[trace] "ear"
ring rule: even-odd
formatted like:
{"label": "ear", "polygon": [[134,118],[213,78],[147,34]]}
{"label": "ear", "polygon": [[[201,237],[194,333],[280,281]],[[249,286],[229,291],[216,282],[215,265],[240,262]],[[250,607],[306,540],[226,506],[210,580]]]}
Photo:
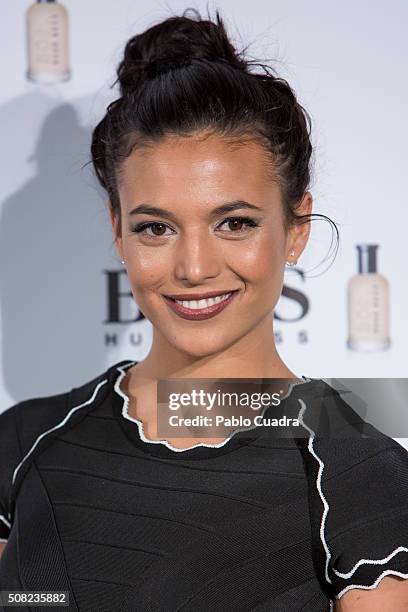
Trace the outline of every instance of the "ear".
{"label": "ear", "polygon": [[124,259],[123,254],[121,232],[121,230],[119,221],[118,216],[113,209],[112,205],[110,200],[108,200],[108,210],[114,238],[115,246],[119,257],[121,261]]}
{"label": "ear", "polygon": [[[304,221],[303,223],[293,225],[288,229],[286,259],[289,261],[297,262],[308,241],[311,227],[309,222]],[[295,210],[296,215],[308,215],[312,213],[313,199],[312,195],[308,190],[304,195],[300,203]],[[291,257],[290,252],[293,248],[295,255]]]}

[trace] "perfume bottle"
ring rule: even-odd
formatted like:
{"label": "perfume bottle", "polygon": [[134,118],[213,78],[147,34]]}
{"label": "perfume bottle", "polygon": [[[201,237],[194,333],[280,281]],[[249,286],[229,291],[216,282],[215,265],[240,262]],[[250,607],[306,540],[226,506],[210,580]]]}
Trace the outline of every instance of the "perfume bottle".
{"label": "perfume bottle", "polygon": [[347,289],[348,309],[348,332],[347,347],[357,351],[374,351],[387,349],[391,345],[389,334],[389,284],[386,278],[377,272],[377,244],[361,244],[356,246],[358,253],[358,274],[354,275],[349,281]]}
{"label": "perfume bottle", "polygon": [[27,40],[28,62],[27,76],[30,80],[41,83],[56,83],[70,79],[69,58],[68,23],[68,13],[64,6],[60,4],[55,0],[37,0],[35,4],[30,5],[27,12]]}

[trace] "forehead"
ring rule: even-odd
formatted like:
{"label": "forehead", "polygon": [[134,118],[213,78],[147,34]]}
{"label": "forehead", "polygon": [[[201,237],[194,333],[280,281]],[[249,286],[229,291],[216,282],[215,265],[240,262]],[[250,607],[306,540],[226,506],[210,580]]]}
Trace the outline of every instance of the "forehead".
{"label": "forehead", "polygon": [[226,193],[240,197],[257,197],[261,199],[273,195],[278,196],[278,188],[273,176],[273,164],[267,150],[258,141],[248,140],[240,143],[228,140],[218,135],[198,135],[186,137],[169,136],[147,147],[135,148],[129,157],[122,163],[119,180],[119,188],[122,197],[149,199],[167,197],[187,195],[205,199]]}

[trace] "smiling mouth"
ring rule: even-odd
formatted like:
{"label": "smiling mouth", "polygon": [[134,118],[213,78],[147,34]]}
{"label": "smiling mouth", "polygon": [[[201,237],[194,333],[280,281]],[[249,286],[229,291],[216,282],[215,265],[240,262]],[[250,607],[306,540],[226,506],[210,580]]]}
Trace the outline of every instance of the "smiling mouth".
{"label": "smiling mouth", "polygon": [[168,296],[163,296],[166,302],[170,307],[172,311],[182,318],[192,320],[201,320],[211,318],[224,310],[233,300],[240,289],[218,294],[214,296],[197,300],[184,300],[172,298]]}
{"label": "smiling mouth", "polygon": [[234,290],[232,291],[218,294],[211,297],[204,298],[198,299],[179,299],[168,296],[163,296],[181,305],[186,308],[193,310],[200,310],[212,306],[221,302],[227,299],[234,293],[239,290]]}

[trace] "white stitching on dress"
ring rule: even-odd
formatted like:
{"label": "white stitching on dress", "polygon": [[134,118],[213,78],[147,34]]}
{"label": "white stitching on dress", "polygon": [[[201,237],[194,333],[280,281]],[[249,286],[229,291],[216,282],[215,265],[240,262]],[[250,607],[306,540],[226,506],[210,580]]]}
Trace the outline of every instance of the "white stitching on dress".
{"label": "white stitching on dress", "polygon": [[[114,390],[120,395],[123,400],[123,404],[122,413],[123,417],[135,423],[137,423],[140,437],[145,443],[161,444],[174,451],[181,452],[199,447],[218,448],[223,447],[233,436],[238,431],[242,430],[239,428],[233,431],[229,437],[219,444],[214,445],[203,443],[199,443],[191,447],[183,448],[179,448],[172,446],[172,444],[166,440],[153,440],[146,438],[144,433],[143,422],[128,415],[129,397],[124,393],[120,387],[120,383],[126,374],[125,370],[138,362],[134,361],[127,364],[116,368],[120,373],[114,385]],[[291,393],[293,388],[298,385],[308,383],[312,380],[309,378],[305,378],[307,380],[291,383],[287,392],[281,399],[286,399]],[[244,432],[248,429],[254,429],[256,425],[251,428],[243,428]]]}
{"label": "white stitching on dress", "polygon": [[24,462],[29,456],[35,448],[40,440],[45,436],[55,430],[59,428],[66,423],[72,414],[77,410],[82,407],[92,403],[95,399],[98,392],[101,387],[108,382],[108,379],[105,379],[98,384],[95,389],[90,399],[83,403],[71,409],[67,415],[55,426],[44,432],[39,436],[37,438],[29,451],[15,469],[13,475],[12,481],[12,485],[14,484],[17,474]]}
{"label": "white stitching on dress", "polygon": [[382,559],[371,560],[367,559],[362,559],[358,561],[350,572],[344,573],[340,572],[333,567],[333,570],[338,576],[346,579],[350,577],[356,570],[359,566],[365,563],[381,565],[389,561],[395,555],[400,552],[408,552],[408,548],[400,546],[391,553],[386,557]]}
{"label": "white stitching on dress", "polygon": [[[321,523],[320,532],[321,539],[326,552],[325,576],[328,583],[333,584],[328,574],[328,568],[331,555],[324,536],[324,524],[329,510],[329,506],[323,494],[321,487],[321,477],[324,467],[323,461],[318,457],[313,448],[313,441],[315,432],[305,424],[302,417],[306,409],[306,405],[304,401],[300,399],[298,400],[302,407],[297,418],[304,428],[308,430],[310,434],[308,446],[309,452],[316,458],[320,465],[316,483],[319,493],[324,505],[324,510]],[[395,549],[391,554],[382,559],[371,560],[367,559],[362,559],[357,562],[349,572],[345,573],[340,572],[333,567],[332,568],[335,574],[344,579],[350,578],[360,565],[365,564],[383,564],[387,562],[399,552],[408,552],[408,548],[401,546]],[[336,598],[338,599],[347,591],[354,588],[367,589],[373,589],[377,586],[381,579],[387,575],[395,575],[404,578],[408,578],[408,574],[404,574],[395,570],[385,570],[375,581],[372,585],[368,586],[364,585],[349,585],[337,594]]]}
{"label": "white stitching on dress", "polygon": [[11,523],[5,518],[6,517],[0,514],[0,520],[4,522],[5,525],[9,528],[11,527]]}
{"label": "white stitching on dress", "polygon": [[375,581],[373,584],[368,586],[364,585],[350,585],[346,587],[337,594],[336,598],[339,599],[343,594],[349,590],[357,588],[360,589],[370,590],[375,588],[382,579],[384,577],[388,575],[393,575],[398,576],[402,578],[408,578],[408,572],[407,574],[394,570],[385,570]]}
{"label": "white stitching on dress", "polygon": [[301,399],[298,400],[302,407],[297,418],[304,428],[308,430],[310,434],[308,442],[308,450],[315,458],[319,464],[319,469],[316,484],[318,490],[324,506],[323,515],[320,528],[320,537],[326,553],[325,574],[326,579],[329,584],[333,584],[328,574],[328,568],[331,555],[327,544],[325,540],[324,531],[324,523],[329,510],[329,506],[323,494],[321,487],[321,477],[324,467],[323,461],[318,457],[313,448],[313,441],[315,433],[312,429],[305,424],[303,420],[303,415],[306,409],[306,403]]}

